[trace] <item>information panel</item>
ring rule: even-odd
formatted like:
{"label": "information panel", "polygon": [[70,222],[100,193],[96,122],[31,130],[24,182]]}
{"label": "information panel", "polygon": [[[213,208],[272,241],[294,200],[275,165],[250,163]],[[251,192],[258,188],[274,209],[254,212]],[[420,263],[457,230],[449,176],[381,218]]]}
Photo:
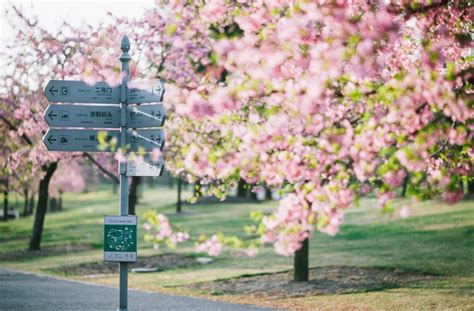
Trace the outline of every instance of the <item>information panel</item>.
{"label": "information panel", "polygon": [[104,216],[104,261],[127,262],[135,262],[137,259],[137,216]]}

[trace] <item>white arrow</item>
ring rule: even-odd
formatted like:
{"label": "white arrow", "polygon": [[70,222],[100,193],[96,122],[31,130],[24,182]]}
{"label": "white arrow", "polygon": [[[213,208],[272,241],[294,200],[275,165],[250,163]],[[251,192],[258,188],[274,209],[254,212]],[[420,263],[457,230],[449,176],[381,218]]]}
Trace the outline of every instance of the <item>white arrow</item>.
{"label": "white arrow", "polygon": [[142,103],[161,102],[163,98],[165,90],[163,82],[160,80],[147,80],[143,81],[133,81],[128,83],[128,89],[129,87],[127,102],[131,104],[136,103]]}
{"label": "white arrow", "polygon": [[142,161],[138,161],[129,157],[127,161],[127,167],[126,176],[161,176],[164,165],[164,160],[162,156],[158,159],[156,161],[152,159],[149,155],[145,155]]}
{"label": "white arrow", "polygon": [[[99,130],[77,129],[49,129],[43,138],[44,143],[49,151],[77,151],[100,152],[111,152],[120,147],[119,139],[120,131],[116,130],[106,130],[108,131]],[[156,149],[162,150],[164,143],[164,132],[160,129],[146,129],[148,130],[131,131],[127,131],[127,151],[141,151],[150,152]],[[104,139],[108,144],[105,150],[102,149],[99,140],[99,135],[104,135]],[[105,132],[105,135],[100,133]]]}
{"label": "white arrow", "polygon": [[92,86],[89,85],[82,81],[52,80],[50,80],[43,91],[49,102],[85,103],[105,103],[120,104],[120,87],[112,87],[104,82],[99,82]]}

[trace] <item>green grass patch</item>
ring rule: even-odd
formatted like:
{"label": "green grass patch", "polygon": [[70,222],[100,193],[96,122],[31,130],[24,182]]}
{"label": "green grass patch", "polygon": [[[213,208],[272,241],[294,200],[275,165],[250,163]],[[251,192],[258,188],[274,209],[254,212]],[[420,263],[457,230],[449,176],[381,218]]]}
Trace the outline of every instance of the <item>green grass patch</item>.
{"label": "green grass patch", "polygon": [[[374,198],[361,199],[359,206],[350,210],[339,234],[333,237],[316,232],[310,240],[310,267],[345,266],[397,269],[446,277],[446,280],[418,284],[406,290],[437,290],[463,296],[472,292],[474,276],[474,201],[465,201],[452,207],[435,201],[423,202],[411,205],[413,216],[403,219],[395,215],[383,215],[377,207]],[[102,187],[99,191],[80,194],[65,194],[63,199],[64,211],[47,214],[41,246],[46,250],[44,255],[27,255],[17,258],[0,260],[0,265],[4,267],[36,272],[50,273],[59,267],[102,260],[103,216],[118,214],[118,195]],[[176,214],[175,209],[176,190],[161,186],[161,188],[146,188],[137,208],[139,219],[139,257],[156,254],[149,243],[143,242],[143,213],[150,209],[166,214],[174,224],[178,224],[194,235],[201,233],[208,234],[222,232],[227,235],[243,235],[243,227],[251,222],[248,217],[250,210],[272,211],[278,202],[248,203],[218,203],[183,205],[183,214]],[[227,252],[211,264],[181,268],[146,274],[130,275],[132,287],[154,290],[213,280],[291,270],[293,258],[275,255],[272,246],[267,246],[254,258],[241,257]],[[0,257],[27,249],[33,223],[33,216],[0,224]],[[191,243],[186,243],[174,251],[186,255],[192,255],[195,246]],[[111,275],[93,280],[105,284],[116,284],[116,275]],[[394,206],[399,206],[408,202],[400,200],[394,202]],[[188,197],[192,194],[186,189],[183,196]],[[381,288],[382,292],[391,290],[389,286]],[[352,296],[344,300],[355,301]],[[170,252],[166,249],[159,252]]]}

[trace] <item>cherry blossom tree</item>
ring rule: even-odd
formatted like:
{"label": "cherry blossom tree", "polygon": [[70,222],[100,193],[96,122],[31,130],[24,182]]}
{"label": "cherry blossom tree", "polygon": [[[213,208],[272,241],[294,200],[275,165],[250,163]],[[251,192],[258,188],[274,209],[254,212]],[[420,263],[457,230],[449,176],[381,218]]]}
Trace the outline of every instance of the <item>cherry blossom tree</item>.
{"label": "cherry blossom tree", "polygon": [[[191,78],[185,87],[168,87],[166,101],[172,104],[177,115],[169,127],[172,133],[190,133],[171,136],[172,143],[168,150],[174,160],[166,166],[173,171],[185,174],[189,181],[197,180],[209,185],[211,193],[221,196],[241,178],[252,184],[273,187],[287,192],[274,214],[255,216],[261,223],[255,230],[261,237],[261,243],[273,243],[277,253],[287,256],[301,251],[304,255],[295,257],[295,280],[307,280],[307,257],[308,237],[316,230],[333,236],[337,233],[347,211],[360,196],[375,191],[383,210],[389,212],[395,209],[390,203],[396,189],[406,182],[408,195],[423,199],[441,195],[447,203],[455,203],[463,197],[463,183],[471,178],[474,151],[472,141],[473,119],[472,96],[472,7],[455,1],[411,2],[343,1],[253,1],[244,3],[217,0],[193,5],[178,1],[172,2],[170,14],[185,23],[176,28],[183,33],[207,34],[205,57],[188,60],[203,74],[197,85]],[[225,240],[212,237],[204,245],[217,245],[213,250],[220,249]],[[399,211],[407,215],[407,207]]]}
{"label": "cherry blossom tree", "polygon": [[[17,31],[15,40],[6,47],[12,51],[5,56],[7,63],[6,69],[2,71],[2,78],[0,82],[1,97],[0,108],[0,123],[5,139],[2,146],[4,172],[6,176],[17,176],[21,180],[25,180],[39,178],[38,189],[38,201],[33,228],[33,232],[29,248],[33,250],[39,250],[45,215],[48,201],[49,183],[58,166],[59,161],[67,162],[80,157],[85,157],[105,174],[111,178],[118,179],[106,165],[114,163],[101,155],[95,156],[85,153],[52,153],[47,151],[41,139],[47,128],[42,116],[43,112],[47,106],[47,102],[42,93],[42,88],[50,78],[63,79],[80,78],[81,74],[85,75],[85,79],[91,75],[90,71],[94,68],[92,63],[81,57],[92,53],[82,50],[92,48],[98,39],[96,34],[91,27],[77,29],[65,22],[57,33],[50,33],[38,26],[36,19],[24,15],[21,10],[13,6],[9,15],[12,25]],[[112,84],[119,80],[120,70],[110,66],[95,74]],[[104,40],[98,49],[108,49],[107,41]],[[111,65],[113,56],[108,59]],[[102,62],[108,61],[102,56]],[[114,58],[116,68],[118,68],[117,62]],[[113,41],[109,41],[111,47]]]}
{"label": "cherry blossom tree", "polygon": [[[7,139],[2,149],[4,173],[7,177],[14,172],[20,172],[19,168],[24,168],[23,176],[32,176],[41,171],[38,193],[38,205],[36,212],[30,249],[37,251],[40,247],[41,237],[48,200],[49,183],[60,161],[66,162],[83,157],[113,181],[119,181],[115,173],[116,160],[123,160],[123,155],[120,151],[114,156],[103,154],[48,152],[41,141],[42,136],[48,128],[41,115],[48,104],[42,93],[42,88],[49,79],[81,79],[92,85],[98,81],[105,81],[110,85],[118,85],[121,77],[118,59],[120,52],[118,43],[124,34],[134,28],[137,32],[133,37],[137,46],[135,58],[131,63],[131,74],[133,78],[139,78],[137,66],[142,65],[140,72],[149,76],[155,75],[157,70],[161,72],[164,60],[167,60],[167,81],[179,81],[194,73],[195,65],[188,65],[187,72],[183,76],[185,59],[195,52],[194,45],[188,47],[184,44],[174,46],[169,42],[175,42],[171,39],[177,31],[162,18],[155,18],[152,24],[141,21],[130,21],[113,17],[95,29],[90,26],[74,27],[65,20],[57,32],[51,33],[39,27],[35,17],[25,16],[22,10],[12,5],[10,17],[11,24],[17,31],[15,40],[7,47],[13,51],[6,56],[8,70],[2,71],[0,113],[2,131]],[[145,47],[150,48],[162,58],[155,58],[156,63],[141,61],[148,56],[141,52]],[[157,36],[153,34],[155,30],[167,36]],[[153,156],[159,157],[160,153],[154,151]],[[158,14],[158,9],[153,11]]]}

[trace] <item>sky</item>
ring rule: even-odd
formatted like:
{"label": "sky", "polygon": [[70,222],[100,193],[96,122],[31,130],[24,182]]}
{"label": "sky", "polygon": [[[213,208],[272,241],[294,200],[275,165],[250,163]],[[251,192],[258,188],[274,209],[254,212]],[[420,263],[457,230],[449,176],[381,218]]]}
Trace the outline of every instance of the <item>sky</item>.
{"label": "sky", "polygon": [[[68,20],[72,25],[79,26],[85,23],[95,26],[102,20],[108,17],[107,13],[110,12],[117,17],[138,17],[146,11],[154,6],[155,0],[54,0],[0,0],[0,39],[2,43],[0,45],[0,52],[8,52],[5,48],[6,42],[10,42],[13,38],[14,34],[5,16],[5,10],[11,10],[12,4],[23,9],[24,12],[31,16],[33,14],[38,16],[38,24],[48,30],[53,31],[57,29],[63,20]],[[0,68],[3,68],[3,62],[0,56]]]}

